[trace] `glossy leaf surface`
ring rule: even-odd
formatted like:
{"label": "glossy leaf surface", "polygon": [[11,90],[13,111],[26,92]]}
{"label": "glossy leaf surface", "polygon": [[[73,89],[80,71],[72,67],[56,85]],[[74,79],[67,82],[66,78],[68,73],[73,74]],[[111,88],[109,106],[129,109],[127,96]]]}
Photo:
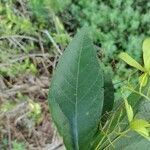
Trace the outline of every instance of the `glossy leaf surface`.
{"label": "glossy leaf surface", "polygon": [[92,42],[87,33],[88,30],[84,27],[75,37],[69,45],[60,59],[56,70],[53,77],[49,93],[49,103],[52,116],[53,119],[61,136],[63,137],[64,143],[68,150],[80,150],[78,149],[85,150],[89,149],[92,145],[94,139],[97,132],[100,119],[102,111],[104,95],[103,85],[104,87],[103,78],[103,73],[100,68],[99,63],[97,59],[96,52],[94,49]]}

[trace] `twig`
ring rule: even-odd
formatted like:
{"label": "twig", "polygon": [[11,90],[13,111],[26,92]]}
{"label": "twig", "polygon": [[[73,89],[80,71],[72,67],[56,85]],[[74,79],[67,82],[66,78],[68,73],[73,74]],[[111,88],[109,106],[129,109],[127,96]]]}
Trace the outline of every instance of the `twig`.
{"label": "twig", "polygon": [[14,43],[16,43],[16,45],[17,45],[25,52],[26,52],[26,48],[21,44],[19,43],[21,42],[17,42],[19,41],[14,38],[11,38]]}
{"label": "twig", "polygon": [[58,46],[51,35],[49,33],[46,29],[45,31],[43,31],[48,37],[56,49],[61,56],[62,54],[62,53]]}
{"label": "twig", "polygon": [[14,38],[18,38],[31,40],[37,42],[39,41],[35,38],[29,36],[21,35],[4,35],[6,36],[2,36],[1,35],[0,40],[5,39]]}
{"label": "twig", "polygon": [[24,85],[19,85],[14,87],[11,89],[3,91],[4,90],[0,91],[0,97],[5,97],[5,95],[8,97],[14,95],[19,91],[21,91],[28,88],[28,85],[26,84],[22,84]]}
{"label": "twig", "polygon": [[43,65],[45,71],[48,76],[49,74],[49,72],[42,58],[41,61]]}
{"label": "twig", "polygon": [[26,14],[27,13],[24,5],[25,5],[22,0],[19,0],[19,2],[22,8],[23,13]]}
{"label": "twig", "polygon": [[44,55],[44,52],[45,54],[44,49],[42,42],[41,36],[39,34],[39,43],[41,50]]}
{"label": "twig", "polygon": [[0,67],[5,67],[17,62],[18,61],[24,60],[24,59],[28,58],[41,57],[53,57],[55,56],[51,55],[48,53],[43,54],[39,53],[40,54],[34,54],[22,55],[16,56],[17,58],[10,61],[11,62],[0,64]]}
{"label": "twig", "polygon": [[[39,34],[39,44],[44,58],[46,58],[44,55],[45,52],[44,49],[41,39],[41,36]],[[43,66],[47,75],[49,75],[49,71],[48,71],[44,61],[41,59]]]}
{"label": "twig", "polygon": [[6,115],[4,116],[9,116],[9,118],[10,120],[15,118],[19,116],[25,115],[28,111],[29,107],[28,106],[28,102],[21,102],[23,103],[19,103],[19,104],[14,107],[16,108],[13,108],[13,109],[9,111],[4,113],[3,116]]}
{"label": "twig", "polygon": [[19,85],[15,87],[14,87],[11,89],[3,91],[0,91],[0,98],[6,98],[16,95],[16,93],[20,92],[27,93],[35,91],[40,91],[41,92],[42,91],[47,93],[48,91],[48,87],[46,90],[45,88],[41,90],[42,87],[39,87],[39,85],[35,85],[31,86],[32,85],[22,84],[24,85]]}
{"label": "twig", "polygon": [[10,125],[10,121],[9,116],[7,116],[7,120],[8,132],[8,138],[9,150],[12,150],[11,141],[11,134]]}

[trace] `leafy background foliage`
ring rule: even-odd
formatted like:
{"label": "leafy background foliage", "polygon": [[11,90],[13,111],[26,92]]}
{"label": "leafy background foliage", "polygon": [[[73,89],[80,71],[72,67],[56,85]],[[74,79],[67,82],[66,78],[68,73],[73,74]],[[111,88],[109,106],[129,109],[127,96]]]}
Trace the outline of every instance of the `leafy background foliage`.
{"label": "leafy background foliage", "polygon": [[[73,17],[72,17],[76,22],[75,26],[70,23],[69,28],[80,27],[84,25],[90,25],[94,40],[101,49],[102,60],[106,63],[111,64],[115,64],[117,69],[115,71],[117,75],[114,79],[115,84],[120,80],[124,80],[125,77],[126,79],[131,72],[131,69],[126,70],[126,65],[119,62],[117,56],[121,51],[125,51],[139,61],[142,61],[141,52],[141,48],[142,42],[144,38],[150,35],[150,16],[149,12],[150,6],[150,2],[146,0],[125,0],[127,1],[119,0],[93,0],[92,2],[89,0],[79,0],[74,3],[70,4],[69,11]],[[62,17],[62,21],[63,19],[65,24],[66,21],[70,22],[66,18]],[[122,84],[117,84],[114,88],[119,88]],[[115,96],[121,96],[118,92]],[[131,82],[137,83],[136,79]]]}
{"label": "leafy background foliage", "polygon": [[85,24],[86,24],[90,25],[93,29],[93,35],[95,39],[102,47],[105,51],[106,57],[113,58],[120,50],[124,50],[129,51],[130,54],[135,56],[138,60],[140,58],[141,50],[140,52],[142,42],[145,37],[149,35],[150,35],[150,13],[149,15],[150,2],[149,2],[145,0],[144,1],[136,0],[138,1],[130,0],[125,1],[121,0],[93,0],[92,2],[89,0],[81,0],[76,2],[78,3],[76,4],[72,4],[71,7],[72,14],[74,14],[81,27]]}
{"label": "leafy background foliage", "polygon": [[[48,124],[51,120],[45,121],[47,109],[45,103],[47,96],[47,92],[49,79],[52,75],[52,70],[55,68],[58,57],[56,48],[45,32],[46,29],[60,49],[63,51],[66,46],[69,42],[71,38],[82,25],[90,25],[91,34],[95,42],[96,49],[100,50],[98,54],[101,60],[110,67],[111,73],[113,76],[113,83],[115,83],[115,100],[120,99],[121,88],[127,82],[123,82],[134,70],[129,67],[122,62],[118,60],[118,55],[121,51],[125,51],[142,64],[142,49],[141,45],[144,38],[150,35],[150,16],[149,12],[150,6],[150,2],[146,0],[125,0],[127,1],[119,0],[57,0],[32,0],[28,1],[12,0],[0,0],[0,114],[11,112],[23,103],[28,102],[27,106],[29,110],[24,122],[26,124],[23,133],[25,136],[25,129],[30,133],[29,128],[39,129],[41,124]],[[0,123],[0,149],[4,149],[9,146],[8,134],[1,129],[7,129],[7,120],[4,120],[4,122]],[[12,135],[12,146],[22,149],[25,149],[27,145],[32,145],[34,140],[33,136],[27,143],[23,138],[20,142],[17,135]],[[26,88],[39,86],[40,82],[40,89],[35,92],[24,89],[24,84],[29,86]],[[138,81],[139,73],[135,73],[133,78],[131,76],[131,82],[135,85]],[[49,136],[45,136],[44,146],[51,141],[53,131]],[[14,121],[11,124],[12,130],[16,129]],[[11,95],[7,93],[15,90],[14,95]],[[44,111],[44,116],[40,113]],[[19,118],[16,116],[13,120]],[[36,55],[40,53],[40,57]],[[33,143],[37,146],[38,144]]]}

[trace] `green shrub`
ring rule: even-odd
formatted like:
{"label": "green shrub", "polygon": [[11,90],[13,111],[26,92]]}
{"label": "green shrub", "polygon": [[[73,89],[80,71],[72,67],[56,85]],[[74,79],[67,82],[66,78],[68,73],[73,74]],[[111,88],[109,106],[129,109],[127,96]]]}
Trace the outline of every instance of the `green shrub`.
{"label": "green shrub", "polygon": [[46,18],[53,15],[53,13],[55,13],[63,11],[68,4],[69,4],[71,0],[37,0],[39,1],[35,0],[32,0],[28,2],[28,5],[29,7],[36,16],[37,17]]}
{"label": "green shrub", "polygon": [[102,45],[100,46],[105,50],[106,61],[108,61],[110,57],[111,59],[114,58],[114,54],[118,54],[119,50],[124,50],[128,51],[131,55],[135,56],[136,59],[140,59],[141,54],[140,47],[144,38],[149,35],[150,35],[150,15],[149,11],[150,7],[150,2],[146,0],[125,0],[127,1],[121,0],[80,0],[75,2],[71,5],[70,10],[72,14],[76,19],[80,26],[87,24],[91,26],[91,30],[93,30],[93,36],[95,40],[98,44]]}

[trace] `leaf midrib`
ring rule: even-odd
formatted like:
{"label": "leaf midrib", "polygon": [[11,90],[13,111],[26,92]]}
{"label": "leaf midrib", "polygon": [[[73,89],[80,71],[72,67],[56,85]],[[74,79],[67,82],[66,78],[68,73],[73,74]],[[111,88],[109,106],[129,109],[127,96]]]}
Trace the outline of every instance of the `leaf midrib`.
{"label": "leaf midrib", "polygon": [[77,64],[78,62],[77,66],[78,64],[77,69],[76,86],[76,94],[75,109],[75,146],[77,150],[79,150],[78,135],[78,114],[77,116],[78,108],[78,88],[79,80],[80,66],[81,55],[83,48],[83,41],[81,44],[81,48],[79,54],[78,61]]}

